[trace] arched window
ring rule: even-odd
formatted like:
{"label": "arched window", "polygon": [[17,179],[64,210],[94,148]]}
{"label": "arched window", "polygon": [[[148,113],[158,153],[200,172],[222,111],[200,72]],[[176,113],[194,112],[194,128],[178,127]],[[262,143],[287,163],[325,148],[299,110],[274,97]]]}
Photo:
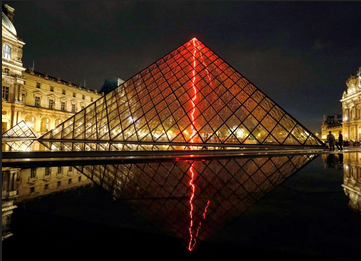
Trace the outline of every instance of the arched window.
{"label": "arched window", "polygon": [[49,128],[50,122],[49,118],[43,118],[41,121],[41,132],[45,132],[49,131]]}
{"label": "arched window", "polygon": [[35,130],[35,118],[34,116],[30,114],[31,115],[27,115],[25,118],[25,120],[26,124],[34,130]]}
{"label": "arched window", "polygon": [[2,56],[7,59],[11,59],[11,49],[10,45],[9,45],[5,43],[3,46],[3,49]]}

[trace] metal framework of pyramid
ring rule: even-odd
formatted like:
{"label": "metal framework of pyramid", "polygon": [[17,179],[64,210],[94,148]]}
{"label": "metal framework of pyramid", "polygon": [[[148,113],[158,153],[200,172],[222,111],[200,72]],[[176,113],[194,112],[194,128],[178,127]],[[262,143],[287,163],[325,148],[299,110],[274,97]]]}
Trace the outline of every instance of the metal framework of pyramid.
{"label": "metal framework of pyramid", "polygon": [[273,145],[314,147],[324,145],[321,141],[243,76],[197,39],[193,38],[175,50],[168,54],[120,85],[115,89],[97,100],[41,137],[39,141],[49,148],[56,148],[60,150],[155,150],[192,148],[216,148],[230,146],[251,145],[256,146]]}
{"label": "metal framework of pyramid", "polygon": [[217,231],[234,218],[246,210],[271,191],[318,156],[316,155],[293,155],[287,156],[249,157],[225,159],[214,159],[190,161],[159,162],[145,163],[78,166],[76,168],[115,197],[128,204],[140,215],[164,232],[183,239],[187,248],[191,250],[201,241],[211,237]]}
{"label": "metal framework of pyramid", "polygon": [[37,137],[36,136],[29,126],[24,122],[26,121],[21,121],[10,129],[3,133],[2,138],[7,139],[9,139],[8,140],[4,142],[14,150],[17,151],[24,151],[28,149]]}

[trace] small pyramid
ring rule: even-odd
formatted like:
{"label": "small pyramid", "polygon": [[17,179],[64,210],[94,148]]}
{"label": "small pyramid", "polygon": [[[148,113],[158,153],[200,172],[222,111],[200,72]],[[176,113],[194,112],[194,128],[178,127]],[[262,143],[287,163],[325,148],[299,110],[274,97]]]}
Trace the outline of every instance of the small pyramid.
{"label": "small pyramid", "polygon": [[[106,150],[118,150],[117,146],[111,145],[115,143],[132,144],[148,144],[154,146],[167,144],[173,146],[188,144],[193,144],[198,146],[237,145],[253,145],[320,146],[324,145],[321,141],[243,76],[197,39],[193,38],[126,81],[119,86],[38,139],[46,146],[51,146],[53,142],[60,141],[56,144],[62,150],[100,150],[104,149],[104,143],[109,142],[106,146]],[[73,145],[67,146],[63,144],[71,141]],[[52,140],[46,144],[47,140]]]}
{"label": "small pyramid", "polygon": [[5,141],[6,144],[16,151],[24,151],[35,141],[32,139],[36,139],[36,136],[29,126],[23,121],[21,121],[10,129],[3,133],[2,137],[6,139],[11,139],[13,140]]}

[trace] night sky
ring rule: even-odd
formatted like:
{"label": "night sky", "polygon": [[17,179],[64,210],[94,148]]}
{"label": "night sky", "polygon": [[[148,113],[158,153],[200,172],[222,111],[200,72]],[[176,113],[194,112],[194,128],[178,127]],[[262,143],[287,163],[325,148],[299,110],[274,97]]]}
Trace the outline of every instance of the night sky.
{"label": "night sky", "polygon": [[320,131],[323,115],[342,114],[340,100],[346,87],[345,83],[351,74],[355,74],[361,65],[360,45],[361,19],[361,2],[185,2],[125,2],[117,1],[105,2],[51,2],[18,2],[4,1],[15,9],[14,23],[19,37],[25,42],[23,59],[24,67],[31,68],[35,62],[35,70],[64,80],[83,85],[85,79],[87,88],[100,90],[106,78],[116,77],[126,80],[192,38],[196,37],[266,94],[307,128],[312,131]]}

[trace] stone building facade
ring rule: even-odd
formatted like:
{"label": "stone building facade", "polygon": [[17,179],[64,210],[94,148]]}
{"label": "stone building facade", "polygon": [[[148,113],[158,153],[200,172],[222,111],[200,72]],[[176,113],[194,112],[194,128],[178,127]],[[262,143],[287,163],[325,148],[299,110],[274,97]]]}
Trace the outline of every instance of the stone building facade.
{"label": "stone building facade", "polygon": [[335,137],[337,140],[339,133],[340,130],[341,132],[343,127],[342,122],[342,115],[341,115],[335,114],[337,115],[324,115],[323,120],[321,127],[321,138],[325,143],[330,130],[331,132]]}
{"label": "stone building facade", "polygon": [[2,20],[2,133],[11,128],[23,119],[38,137],[56,126],[100,97],[102,95],[96,91],[76,84],[29,69],[24,68],[22,62],[24,41],[19,38],[16,30],[13,24],[14,9],[5,4],[3,5]]}
{"label": "stone building facade", "polygon": [[343,92],[342,98],[340,101],[342,104],[343,126],[342,128],[345,140],[360,141],[361,139],[361,66],[356,75],[352,75],[348,78],[346,82],[347,90]]}

